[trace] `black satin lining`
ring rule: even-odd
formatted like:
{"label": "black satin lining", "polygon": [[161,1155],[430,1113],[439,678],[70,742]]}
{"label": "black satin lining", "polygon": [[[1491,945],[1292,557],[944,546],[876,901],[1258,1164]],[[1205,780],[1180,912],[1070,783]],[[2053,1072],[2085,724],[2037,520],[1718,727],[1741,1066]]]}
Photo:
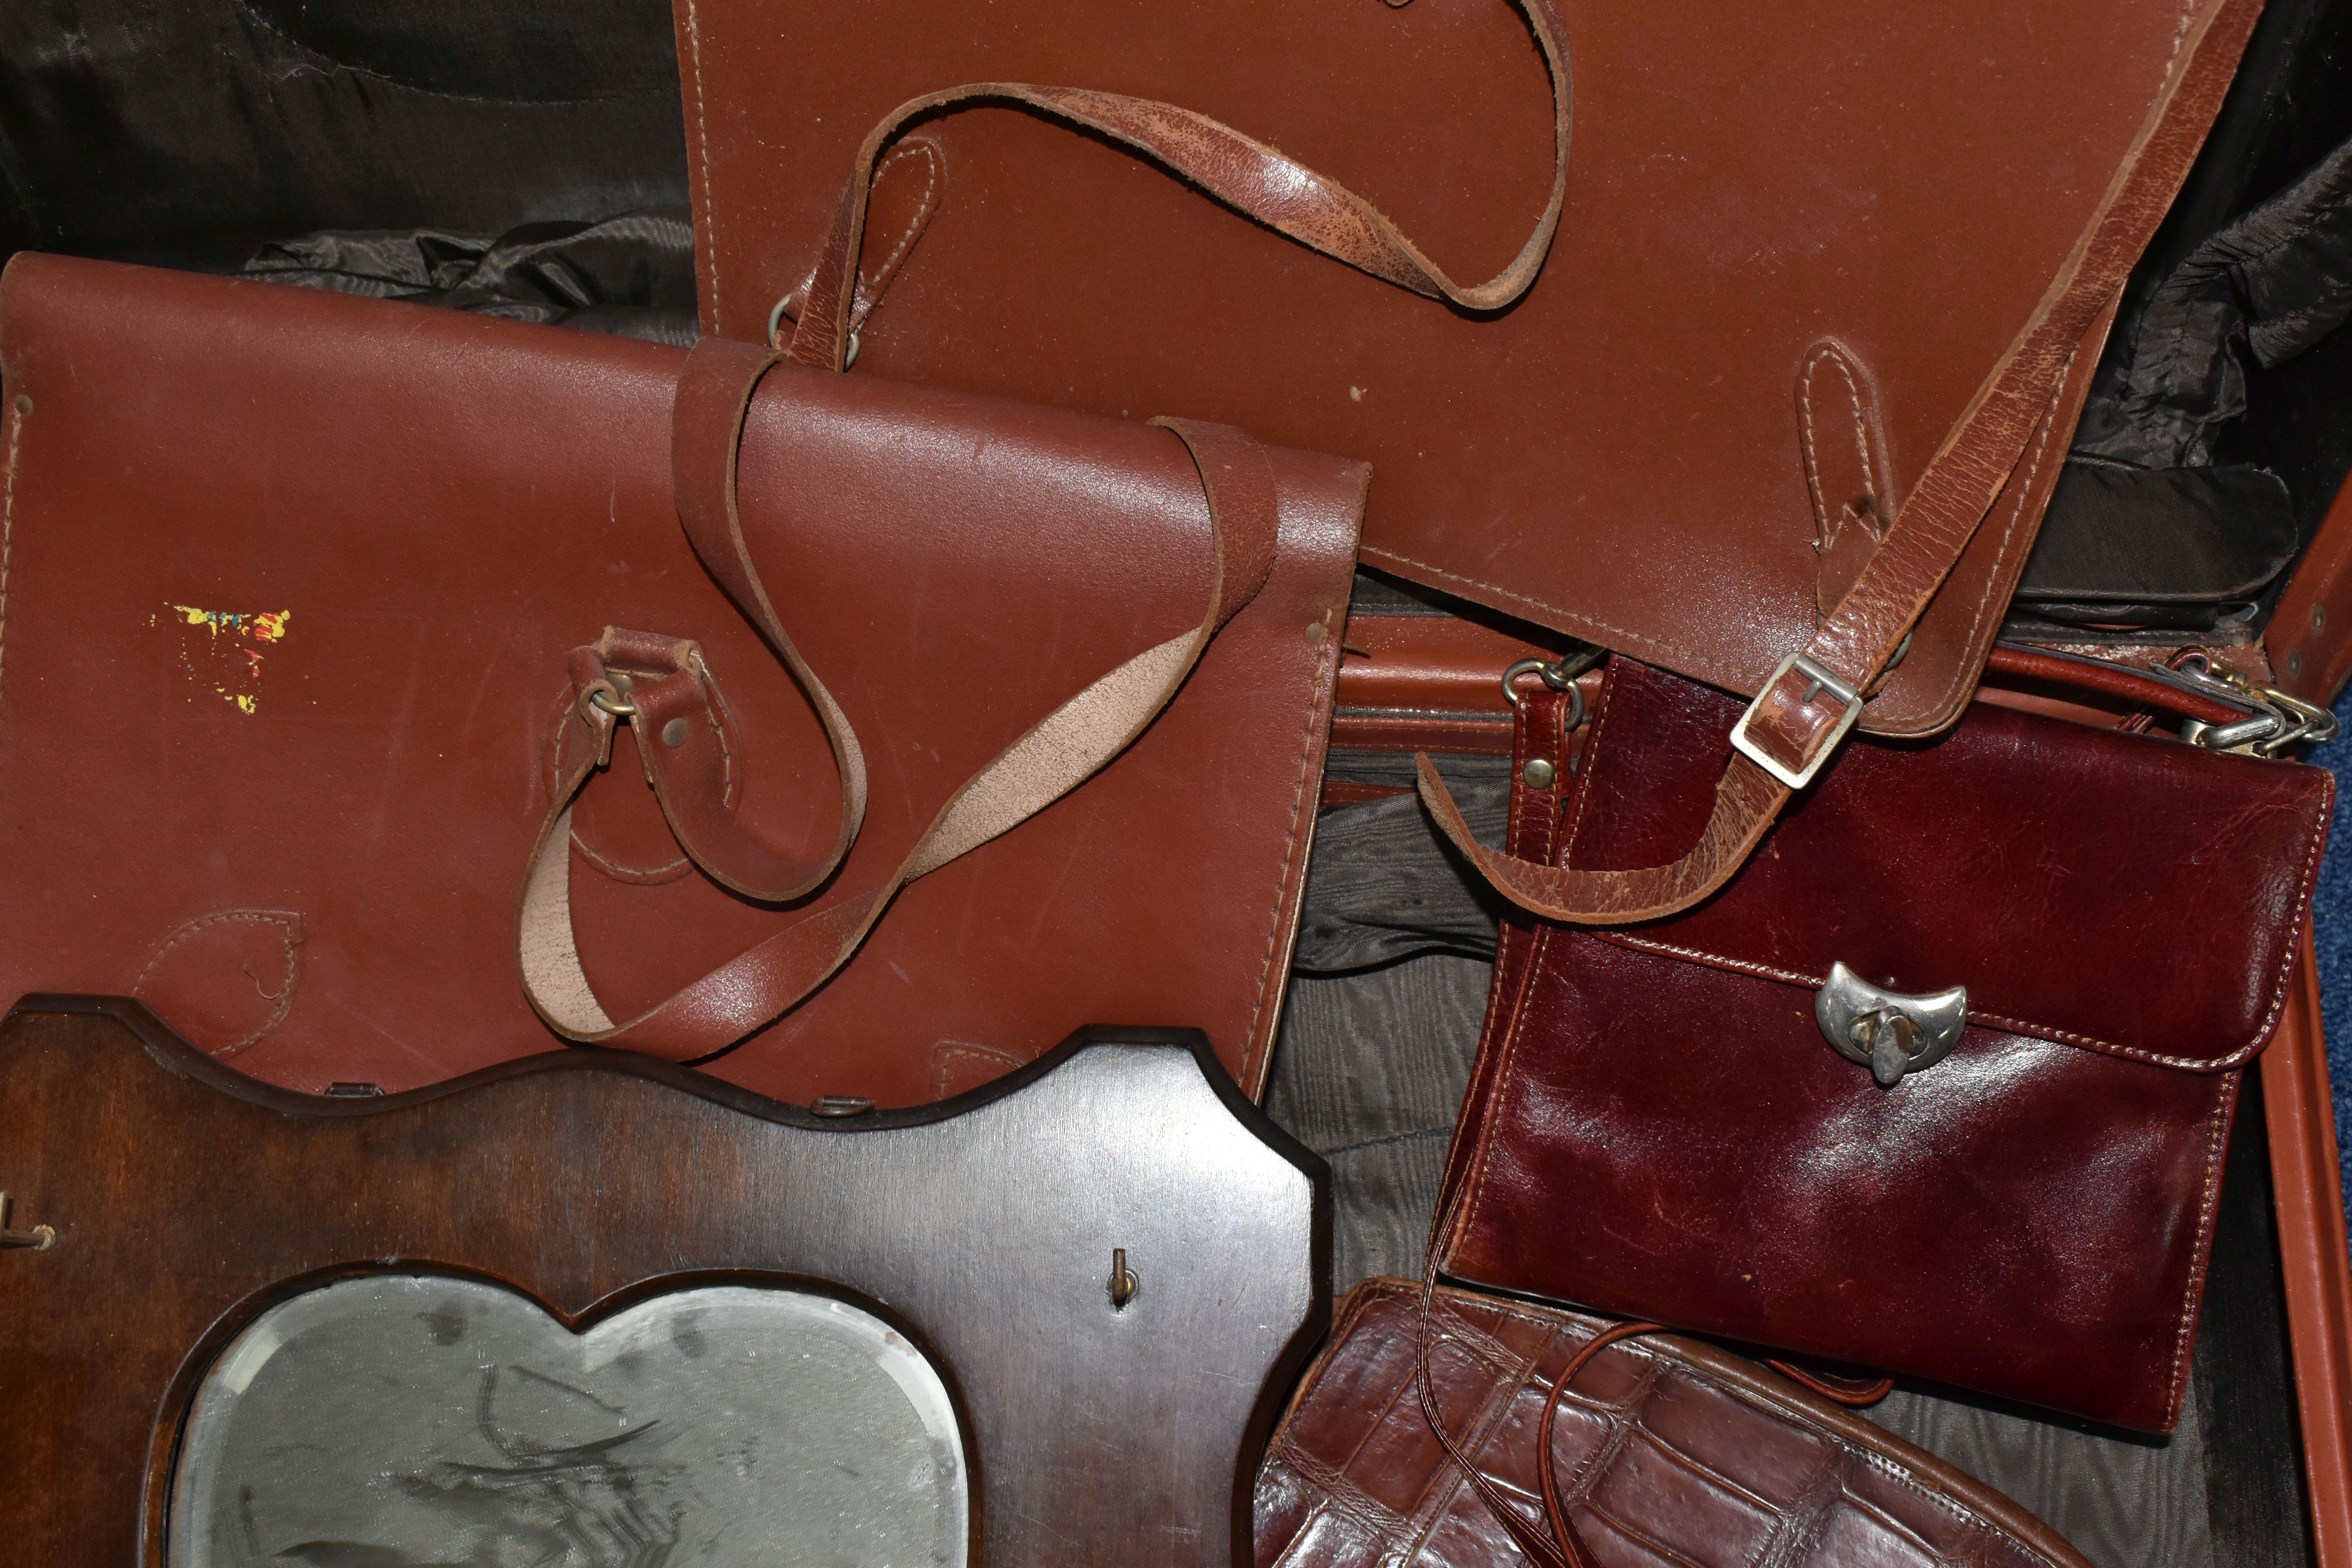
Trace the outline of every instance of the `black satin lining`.
{"label": "black satin lining", "polygon": [[2200,245],[2151,295],[2123,353],[2109,355],[2078,427],[2074,451],[2150,469],[2204,468],[2213,464],[2219,428],[2246,413],[2249,367],[2273,368],[2305,353],[2352,315],[2352,142],[2346,142],[2300,178]]}
{"label": "black satin lining", "polygon": [[2263,469],[2237,466],[2147,469],[2077,457],[2069,459],[2057,486],[2045,526],[2016,594],[2018,608],[2047,620],[2077,625],[2128,624],[2189,629],[2210,629],[2222,617],[2249,609],[2295,555],[2298,541],[2294,508],[2284,482]]}
{"label": "black satin lining", "polygon": [[494,235],[540,219],[587,220],[688,198],[684,124],[669,0],[10,0],[0,7],[0,256],[23,248],[230,272],[265,241],[323,229],[435,227]]}
{"label": "black satin lining", "polygon": [[2050,622],[2201,629],[2247,616],[2292,560],[2300,543],[2296,500],[2278,477],[2253,467],[2222,467],[2217,450],[2249,410],[2249,376],[2286,364],[2329,337],[2352,313],[2352,142],[2344,143],[2293,184],[2208,237],[2156,286],[2135,318],[2123,324],[2103,361],[2018,595],[2020,608]]}
{"label": "black satin lining", "polygon": [[246,276],[364,296],[408,300],[526,321],[567,325],[687,347],[698,333],[692,225],[686,206],[645,208],[593,223],[534,223],[492,236],[441,230],[325,231],[264,245],[243,267]]}

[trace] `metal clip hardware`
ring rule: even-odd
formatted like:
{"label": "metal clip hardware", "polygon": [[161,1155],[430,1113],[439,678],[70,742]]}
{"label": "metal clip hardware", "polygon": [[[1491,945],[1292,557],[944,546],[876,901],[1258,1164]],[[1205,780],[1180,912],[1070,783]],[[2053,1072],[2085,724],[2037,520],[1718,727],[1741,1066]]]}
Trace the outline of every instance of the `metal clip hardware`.
{"label": "metal clip hardware", "polygon": [[2338,722],[2334,713],[2272,687],[2256,685],[2241,672],[2199,650],[2187,655],[2177,667],[2158,665],[2146,672],[2163,682],[2214,698],[2248,711],[2245,720],[2217,725],[2195,720],[2185,720],[2179,731],[2180,739],[2204,748],[2276,760],[2296,744],[2324,742],[2337,734]]}
{"label": "metal clip hardware", "polygon": [[1816,997],[1816,1021],[1823,1036],[1841,1055],[1869,1068],[1880,1087],[1891,1089],[1908,1074],[1923,1071],[1939,1062],[1958,1042],[1967,1020],[1967,994],[1964,986],[1926,995],[1906,994],[1870,985],[1841,963],[1833,963],[1828,981]]}
{"label": "metal clip hardware", "polygon": [[25,1249],[37,1252],[50,1250],[58,1237],[54,1226],[44,1224],[23,1230],[6,1228],[11,1203],[8,1194],[0,1193],[0,1249]]}
{"label": "metal clip hardware", "polygon": [[1126,1249],[1114,1247],[1108,1293],[1114,1310],[1124,1310],[1139,1289],[1139,1279],[1134,1271],[1128,1267]]}
{"label": "metal clip hardware", "polygon": [[[1861,693],[1834,673],[1800,651],[1784,658],[1735,726],[1731,737],[1733,747],[1793,791],[1808,784],[1842,743],[1857,721],[1864,706]],[[1748,738],[1748,730],[1766,699],[1792,669],[1811,682],[1803,700],[1809,706],[1824,689],[1843,705],[1844,710],[1801,768],[1790,770]]]}
{"label": "metal clip hardware", "polygon": [[1584,647],[1550,661],[1531,658],[1517,661],[1505,669],[1501,678],[1502,691],[1511,708],[1517,709],[1520,700],[1517,685],[1522,675],[1536,674],[1551,690],[1567,693],[1571,699],[1570,714],[1563,729],[1572,731],[1584,722],[1586,716],[1585,699],[1576,679],[1603,657],[1605,650],[1598,647]]}

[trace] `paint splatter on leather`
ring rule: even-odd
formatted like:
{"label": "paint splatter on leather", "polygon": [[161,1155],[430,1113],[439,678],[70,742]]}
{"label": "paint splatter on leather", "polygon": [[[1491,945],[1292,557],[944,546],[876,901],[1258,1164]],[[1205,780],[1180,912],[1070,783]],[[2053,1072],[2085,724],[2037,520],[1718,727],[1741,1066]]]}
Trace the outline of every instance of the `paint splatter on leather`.
{"label": "paint splatter on leather", "polygon": [[257,713],[264,650],[286,637],[290,621],[291,610],[269,612],[224,612],[175,604],[150,617],[150,626],[169,625],[181,628],[180,664],[194,679],[207,686],[223,700],[247,715]]}

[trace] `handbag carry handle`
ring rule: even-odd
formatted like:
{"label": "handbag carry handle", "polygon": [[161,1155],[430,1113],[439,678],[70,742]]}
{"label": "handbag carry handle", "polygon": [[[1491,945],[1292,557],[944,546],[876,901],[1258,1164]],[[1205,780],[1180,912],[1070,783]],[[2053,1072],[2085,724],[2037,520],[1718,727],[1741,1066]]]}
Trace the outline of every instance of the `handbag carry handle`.
{"label": "handbag carry handle", "polygon": [[1552,0],[1514,0],[1527,19],[1545,62],[1554,104],[1554,172],[1545,211],[1516,258],[1502,272],[1482,284],[1458,285],[1369,201],[1272,148],[1208,116],[1165,102],[1080,89],[996,82],[961,85],[912,99],[887,115],[866,137],[803,298],[788,354],[795,363],[828,370],[845,369],[858,270],[877,161],[897,132],[917,116],[991,102],[1024,104],[1058,121],[1110,138],[1193,183],[1216,200],[1316,251],[1409,290],[1476,311],[1498,310],[1524,294],[1540,270],[1565,205],[1571,99],[1565,30]]}
{"label": "handbag carry handle", "polygon": [[1571,870],[1496,853],[1479,845],[1427,756],[1416,757],[1419,791],[1439,826],[1499,891],[1532,914],[1572,924],[1622,924],[1672,915],[1713,893],[1747,860],[1794,791],[1809,784],[1846,737],[1912,629],[2031,452],[2037,459],[2051,439],[2072,363],[2104,315],[2111,315],[2124,281],[2168,208],[2231,79],[2238,52],[2259,10],[2258,0],[2206,0],[2182,28],[2163,84],[2125,159],[2034,314],[2000,359],[1898,510],[1885,538],[1807,644],[1786,656],[1732,731],[1734,750],[1699,841],[1677,862],[1625,871]]}
{"label": "handbag carry handle", "polygon": [[[847,961],[900,889],[1016,826],[1084,782],[1139,737],[1174,696],[1219,628],[1254,597],[1272,574],[1279,520],[1277,493],[1268,456],[1253,437],[1234,427],[1162,418],[1152,421],[1183,441],[1207,500],[1212,551],[1206,609],[1200,625],[1130,658],[1078,691],[1013,742],[956,790],[899,864],[881,878],[789,925],[635,1018],[615,1022],[603,1007],[581,964],[569,900],[572,802],[608,750],[612,727],[625,716],[638,728],[641,752],[660,754],[643,713],[615,712],[591,684],[572,708],[592,743],[566,745],[552,802],[530,859],[518,920],[518,955],[525,993],[542,1019],[565,1037],[690,1061],[724,1049],[797,1005]],[[823,717],[844,773],[845,833],[853,837],[864,806],[862,758],[846,720],[782,635],[773,605],[746,548],[735,503],[735,475],[744,418],[761,382],[785,356],[753,346],[706,338],[690,353],[678,394],[673,450],[681,517],[695,548],[744,612],[765,629]],[[682,845],[706,870],[719,874],[695,838],[658,782],[656,791]],[[710,465],[714,404],[726,438],[723,466]],[[857,763],[856,813],[849,803],[852,761]],[[699,803],[716,799],[706,775]]]}

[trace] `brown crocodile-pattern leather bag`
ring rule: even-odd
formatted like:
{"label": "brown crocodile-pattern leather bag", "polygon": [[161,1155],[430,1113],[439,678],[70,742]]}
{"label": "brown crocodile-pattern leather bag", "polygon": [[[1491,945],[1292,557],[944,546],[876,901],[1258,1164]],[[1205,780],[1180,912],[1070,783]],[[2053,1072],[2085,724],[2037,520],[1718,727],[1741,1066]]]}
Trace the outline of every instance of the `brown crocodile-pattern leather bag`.
{"label": "brown crocodile-pattern leather bag", "polygon": [[1583,1566],[1768,1563],[1782,1568],[2088,1568],[2074,1550],[2017,1504],[1933,1457],[1747,1361],[1704,1343],[1659,1334],[1612,1343],[1590,1359],[1554,1402],[1552,1384],[1606,1324],[1586,1316],[1444,1288],[1434,1293],[1427,1367],[1433,1403],[1494,1500],[1483,1495],[1431,1430],[1421,1394],[1421,1286],[1403,1279],[1370,1279],[1342,1304],[1332,1340],[1294,1398],[1256,1479],[1255,1533],[1257,1568],[1502,1568],[1547,1539],[1538,1435],[1552,1404],[1549,1458],[1555,1497]]}
{"label": "brown crocodile-pattern leather bag", "polygon": [[[2140,1429],[2169,1430],[2179,1415],[2238,1079],[2281,1017],[2329,818],[2333,783],[2325,773],[1978,701],[1953,732],[1932,743],[1863,741],[1790,809],[1738,875],[1712,899],[1673,919],[1599,931],[1520,916],[1506,921],[1477,1063],[1450,1159],[1435,1255],[1447,1277],[1793,1352],[1923,1376]],[[1636,864],[1706,817],[1736,700],[1622,658],[1612,664],[1575,773],[1564,747],[1579,699],[1523,680],[1509,837],[1517,857],[1566,869]],[[1441,800],[1439,819],[1484,867],[1497,862]],[[2107,685],[2136,679],[2158,702],[2169,688],[2109,668]]]}
{"label": "brown crocodile-pattern leather bag", "polygon": [[238,1069],[292,1089],[414,1088],[573,1038],[685,1059],[777,1099],[929,1103],[997,1077],[1099,1018],[1176,1018],[1202,1026],[1240,1083],[1255,1091],[1277,1021],[1313,817],[1366,472],[1360,463],[1265,447],[1229,426],[1112,419],[803,367],[715,338],[692,350],[262,284],[23,254],[0,280],[0,1000],[38,990],[131,994]]}

